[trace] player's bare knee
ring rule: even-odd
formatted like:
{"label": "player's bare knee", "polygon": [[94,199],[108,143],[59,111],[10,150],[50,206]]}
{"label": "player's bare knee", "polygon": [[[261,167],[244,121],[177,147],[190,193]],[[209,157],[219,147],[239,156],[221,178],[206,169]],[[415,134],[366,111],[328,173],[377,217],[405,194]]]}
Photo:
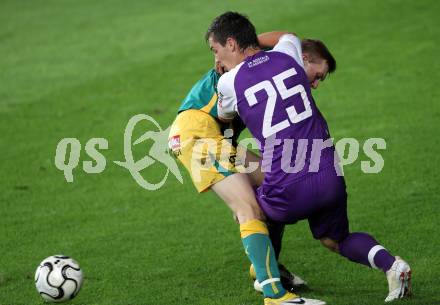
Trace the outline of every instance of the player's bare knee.
{"label": "player's bare knee", "polygon": [[254,219],[264,220],[264,216],[256,200],[254,191],[250,184],[249,179],[245,174],[237,173],[227,177],[224,179],[214,184],[211,188],[224,201],[237,217],[238,220],[241,224]]}
{"label": "player's bare knee", "polygon": [[339,253],[339,246],[338,242],[335,241],[329,238],[321,238],[320,240],[321,244],[327,248],[331,251],[334,252]]}
{"label": "player's bare knee", "polygon": [[254,219],[264,220],[264,215],[259,207],[248,203],[243,203],[236,206],[235,214],[238,221],[241,224]]}

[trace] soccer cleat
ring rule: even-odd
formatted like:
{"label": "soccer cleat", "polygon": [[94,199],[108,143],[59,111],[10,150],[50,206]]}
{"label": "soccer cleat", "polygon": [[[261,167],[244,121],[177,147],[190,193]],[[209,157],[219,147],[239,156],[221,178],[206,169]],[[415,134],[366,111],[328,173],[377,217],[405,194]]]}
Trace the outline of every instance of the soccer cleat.
{"label": "soccer cleat", "polygon": [[[279,265],[280,277],[283,287],[288,291],[292,291],[296,287],[302,286],[307,284],[305,281],[298,276],[290,272],[284,265],[280,264]],[[249,272],[250,276],[254,281],[254,289],[259,292],[263,291],[262,287],[256,279],[256,274],[252,264],[251,263]]]}
{"label": "soccer cleat", "polygon": [[313,299],[302,298],[295,294],[290,292],[286,292],[286,294],[282,297],[277,299],[267,298],[264,299],[264,305],[290,305],[294,304],[311,305],[323,305],[327,304],[324,301]]}
{"label": "soccer cleat", "polygon": [[389,293],[384,302],[389,302],[397,299],[406,297],[411,294],[411,270],[409,265],[403,260],[400,257],[396,256],[396,259],[391,268],[386,272],[386,276],[388,281],[389,289]]}
{"label": "soccer cleat", "polygon": [[280,264],[279,263],[280,278],[283,286],[288,290],[289,290],[296,286],[296,287],[300,286],[307,285],[306,281],[305,281],[301,278],[288,270],[284,265]]}

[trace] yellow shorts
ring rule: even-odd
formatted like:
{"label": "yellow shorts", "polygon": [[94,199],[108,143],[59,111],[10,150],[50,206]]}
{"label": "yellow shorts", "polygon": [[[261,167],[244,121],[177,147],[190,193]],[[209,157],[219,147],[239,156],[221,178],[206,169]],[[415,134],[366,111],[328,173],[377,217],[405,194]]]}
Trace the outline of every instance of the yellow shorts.
{"label": "yellow shorts", "polygon": [[193,109],[180,112],[171,126],[169,137],[169,147],[173,154],[184,166],[190,174],[193,182],[198,192],[206,191],[209,187],[236,172],[235,164],[236,154],[236,148],[232,145],[232,141],[228,139],[222,134],[220,125],[212,116],[202,111]]}

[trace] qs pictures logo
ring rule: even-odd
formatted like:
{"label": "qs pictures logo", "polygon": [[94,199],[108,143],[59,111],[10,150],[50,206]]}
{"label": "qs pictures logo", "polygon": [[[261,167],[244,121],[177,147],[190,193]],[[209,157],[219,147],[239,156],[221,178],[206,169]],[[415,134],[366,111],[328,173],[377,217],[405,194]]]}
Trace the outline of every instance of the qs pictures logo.
{"label": "qs pictures logo", "polygon": [[[169,154],[168,145],[168,140],[169,128],[163,130],[159,124],[151,116],[144,114],[139,114],[132,117],[127,124],[124,133],[124,161],[112,161],[116,164],[129,171],[137,184],[147,190],[156,190],[163,186],[167,179],[170,172],[183,184],[183,178],[173,157]],[[78,166],[81,152],[81,144],[79,140],[75,138],[64,138],[57,145],[55,157],[55,166],[62,171],[67,182],[74,182],[73,170]],[[83,161],[83,171],[90,174],[95,174],[102,173],[105,169],[108,162],[100,150],[107,150],[109,146],[108,141],[104,138],[92,138],[85,144],[85,152],[94,161]],[[159,163],[166,168],[165,174],[160,181],[156,183],[152,183],[146,180],[142,174],[149,167],[157,163]],[[135,160],[133,153],[132,147],[148,140],[152,140],[152,144],[147,154],[139,160]],[[140,137],[133,141],[133,134],[136,127],[142,121],[149,122],[153,124],[156,130],[147,130]]]}

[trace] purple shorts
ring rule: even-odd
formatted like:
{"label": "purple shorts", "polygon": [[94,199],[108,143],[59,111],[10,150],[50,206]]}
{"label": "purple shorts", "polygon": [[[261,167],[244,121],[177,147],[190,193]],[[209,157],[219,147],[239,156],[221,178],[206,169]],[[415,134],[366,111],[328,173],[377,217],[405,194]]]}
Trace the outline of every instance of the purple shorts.
{"label": "purple shorts", "polygon": [[257,199],[262,209],[270,220],[291,224],[303,219],[307,219],[314,238],[319,239],[326,237],[336,241],[344,239],[349,233],[349,224],[347,214],[347,195],[345,182],[343,176],[337,176],[336,172],[333,165],[316,173],[311,173],[291,183],[287,183],[282,185],[269,185],[265,182],[257,191]]}

